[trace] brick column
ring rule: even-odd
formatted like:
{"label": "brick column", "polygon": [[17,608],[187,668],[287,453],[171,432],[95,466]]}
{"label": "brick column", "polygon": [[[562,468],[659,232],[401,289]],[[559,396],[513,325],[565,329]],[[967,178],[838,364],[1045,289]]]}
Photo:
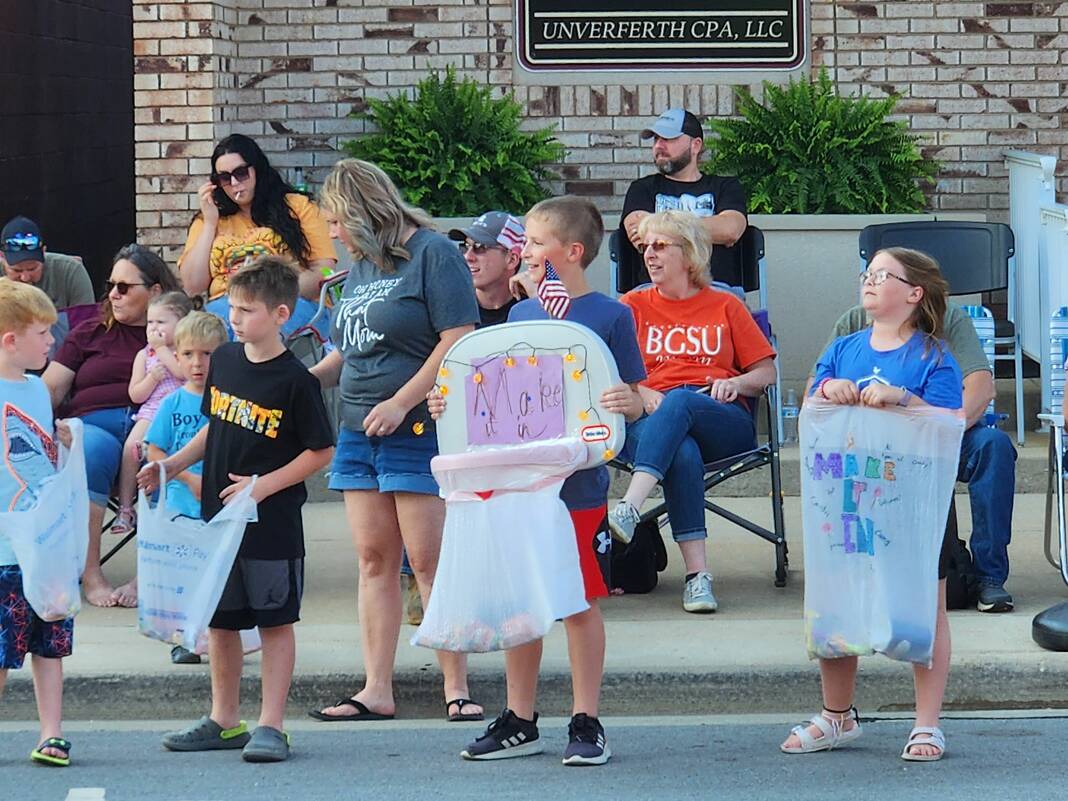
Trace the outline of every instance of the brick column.
{"label": "brick column", "polygon": [[215,141],[230,132],[223,116],[234,87],[232,59],[236,55],[233,34],[239,0],[214,0],[210,2],[194,2],[133,0],[134,38],[134,65],[136,216],[138,242],[159,249],[172,266],[183,248],[185,232],[197,208],[196,189],[210,173],[210,157]]}

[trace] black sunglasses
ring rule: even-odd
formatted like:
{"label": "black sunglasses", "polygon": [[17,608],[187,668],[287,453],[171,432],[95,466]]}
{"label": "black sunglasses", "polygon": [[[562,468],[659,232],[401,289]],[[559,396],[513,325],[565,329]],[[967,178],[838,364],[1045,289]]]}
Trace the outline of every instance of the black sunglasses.
{"label": "black sunglasses", "polygon": [[133,287],[138,286],[144,287],[148,285],[144,283],[133,283],[121,281],[114,281],[108,280],[105,283],[106,294],[110,294],[113,290],[117,290],[120,296],[125,296]]}
{"label": "black sunglasses", "polygon": [[4,251],[32,251],[41,248],[41,240],[38,235],[31,233],[18,233],[9,237],[4,240]]}
{"label": "black sunglasses", "polygon": [[481,255],[490,250],[499,249],[504,251],[508,250],[502,246],[495,246],[474,242],[469,243],[465,242],[458,242],[458,249],[462,255],[470,251],[477,255]]}
{"label": "black sunglasses", "polygon": [[238,167],[232,171],[223,171],[213,174],[211,179],[213,183],[219,186],[229,185],[234,181],[241,183],[249,178],[251,167],[246,164]]}

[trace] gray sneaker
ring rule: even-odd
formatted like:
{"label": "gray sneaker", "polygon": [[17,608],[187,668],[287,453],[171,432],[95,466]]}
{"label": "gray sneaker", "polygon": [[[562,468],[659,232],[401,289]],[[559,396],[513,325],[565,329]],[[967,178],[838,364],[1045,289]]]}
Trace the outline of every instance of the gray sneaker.
{"label": "gray sneaker", "polygon": [[285,761],[289,757],[290,749],[290,739],[288,734],[272,727],[260,726],[253,730],[249,739],[242,752],[243,761],[257,763],[268,763]]}
{"label": "gray sneaker", "polygon": [[625,544],[629,544],[633,539],[636,527],[640,521],[640,513],[628,502],[622,500],[607,514],[607,520],[612,533],[618,540]]}
{"label": "gray sneaker", "polygon": [[718,602],[712,590],[713,581],[710,573],[702,571],[686,582],[683,595],[683,607],[685,611],[693,613],[712,613],[718,609]]}
{"label": "gray sneaker", "polygon": [[1014,609],[1014,599],[1001,585],[981,585],[979,592],[977,607],[978,611],[996,613],[1009,612]]}

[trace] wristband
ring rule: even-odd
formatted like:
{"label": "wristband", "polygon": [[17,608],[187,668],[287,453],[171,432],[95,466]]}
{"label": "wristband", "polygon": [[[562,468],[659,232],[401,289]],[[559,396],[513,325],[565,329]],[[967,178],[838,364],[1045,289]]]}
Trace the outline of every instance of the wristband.
{"label": "wristband", "polygon": [[897,405],[903,407],[907,407],[911,400],[913,395],[905,386],[900,387],[903,394]]}
{"label": "wristband", "polygon": [[828,377],[822,380],[819,384],[817,388],[817,394],[825,399],[827,398],[824,392],[825,385],[833,379]]}

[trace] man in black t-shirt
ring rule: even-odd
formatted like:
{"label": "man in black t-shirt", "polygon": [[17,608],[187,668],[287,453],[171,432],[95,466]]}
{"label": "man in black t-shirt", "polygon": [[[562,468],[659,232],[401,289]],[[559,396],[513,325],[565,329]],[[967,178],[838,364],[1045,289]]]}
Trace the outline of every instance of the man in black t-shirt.
{"label": "man in black t-shirt", "polygon": [[450,238],[460,243],[460,250],[471,272],[479,307],[480,319],[479,328],[506,322],[511,308],[518,301],[512,295],[509,288],[509,279],[514,276],[520,263],[520,255],[525,239],[525,232],[522,223],[515,217],[503,211],[489,211],[480,216],[467,229],[452,229],[449,233]]}
{"label": "man in black t-shirt", "polygon": [[[634,181],[628,189],[621,216],[618,252],[621,289],[630,289],[649,280],[642,257],[635,248],[639,242],[638,227],[642,218],[653,213],[674,209],[690,211],[699,216],[716,246],[730,247],[741,237],[747,226],[745,193],[737,178],[702,175],[698,165],[703,146],[703,129],[696,116],[683,108],[665,111],[651,127],[641,132],[641,139],[652,139],[652,155],[658,172]],[[735,284],[741,281],[729,259],[723,259],[723,270],[716,270],[720,247],[713,251],[713,279]]]}

